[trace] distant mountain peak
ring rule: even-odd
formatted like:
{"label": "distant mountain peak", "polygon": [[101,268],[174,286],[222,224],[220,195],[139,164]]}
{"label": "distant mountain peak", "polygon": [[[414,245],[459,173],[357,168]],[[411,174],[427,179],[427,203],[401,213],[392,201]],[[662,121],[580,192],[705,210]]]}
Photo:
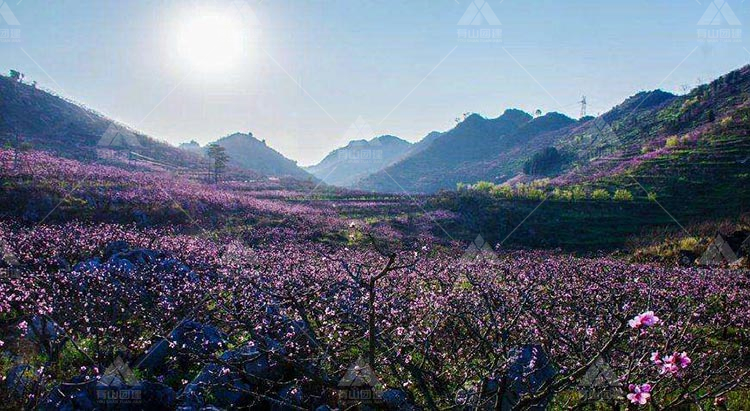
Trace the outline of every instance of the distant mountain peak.
{"label": "distant mountain peak", "polygon": [[[271,177],[291,177],[299,179],[308,179],[313,177],[297,165],[296,161],[291,160],[267,145],[266,140],[257,139],[252,132],[236,132],[220,138],[211,144],[217,144],[225,148],[230,158],[229,162],[230,166],[253,171]],[[183,148],[194,149],[193,144]],[[201,151],[205,150],[204,146]]]}
{"label": "distant mountain peak", "polygon": [[343,186],[350,186],[360,179],[379,170],[404,154],[413,145],[409,142],[392,135],[382,135],[369,140],[361,139],[350,141],[346,146],[338,148],[327,155],[320,163],[306,168],[311,173],[329,184]]}

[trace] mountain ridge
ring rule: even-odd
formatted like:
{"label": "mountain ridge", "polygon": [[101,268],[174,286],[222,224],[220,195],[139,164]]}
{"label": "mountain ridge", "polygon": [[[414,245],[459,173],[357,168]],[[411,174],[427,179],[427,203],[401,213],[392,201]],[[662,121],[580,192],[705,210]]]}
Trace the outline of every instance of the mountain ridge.
{"label": "mountain ridge", "polygon": [[369,140],[361,139],[350,141],[346,146],[335,149],[316,165],[304,168],[309,172],[328,184],[346,187],[354,186],[359,179],[379,170],[404,154],[412,147],[412,143],[391,135],[382,135]]}

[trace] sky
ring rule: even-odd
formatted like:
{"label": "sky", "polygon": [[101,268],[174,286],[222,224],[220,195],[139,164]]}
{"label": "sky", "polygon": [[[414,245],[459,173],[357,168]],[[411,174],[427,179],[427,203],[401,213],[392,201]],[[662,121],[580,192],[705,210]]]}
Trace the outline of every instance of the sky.
{"label": "sky", "polygon": [[[329,152],[353,139],[389,134],[415,142],[434,130],[447,131],[463,113],[472,112],[495,118],[510,108],[561,112],[577,119],[582,95],[587,97],[589,115],[603,113],[638,91],[660,88],[676,94],[747,64],[750,57],[749,1],[733,0],[643,0],[592,2],[588,0],[547,1],[495,0],[325,0],[208,0],[204,1],[88,0],[70,1],[0,0],[0,70],[16,69],[38,84],[161,140],[176,144],[194,139],[203,144],[237,131],[250,132],[302,166],[317,163]],[[362,117],[373,135],[361,135],[350,126]],[[707,33],[724,33],[726,38],[709,41],[700,38]],[[3,29],[15,29],[15,38],[2,40]],[[7,10],[16,18],[18,25],[12,25]]]}

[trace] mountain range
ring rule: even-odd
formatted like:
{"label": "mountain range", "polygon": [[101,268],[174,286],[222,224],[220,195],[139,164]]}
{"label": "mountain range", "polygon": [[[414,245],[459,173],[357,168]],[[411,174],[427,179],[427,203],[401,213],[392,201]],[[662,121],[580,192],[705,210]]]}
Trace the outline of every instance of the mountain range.
{"label": "mountain range", "polygon": [[[242,133],[238,132],[218,139],[213,143],[225,148],[229,156],[229,166],[240,169],[255,171],[267,176],[280,177],[289,177],[302,180],[312,179],[311,175],[299,167],[296,162],[287,158],[267,145],[266,141],[255,138],[252,133]],[[180,145],[180,148],[204,156],[206,147],[202,147],[194,141]]]}
{"label": "mountain range", "polygon": [[[680,96],[659,90],[639,92],[601,116],[573,119],[559,113],[533,116],[520,110],[510,108],[496,118],[486,118],[476,114],[468,115],[451,130],[431,133],[413,144],[394,136],[359,138],[329,153],[320,163],[304,169],[249,133],[237,133],[215,140],[230,153],[230,166],[268,176],[284,176],[302,180],[317,178],[328,184],[367,191],[401,193],[429,193],[454,189],[459,183],[470,184],[485,181],[495,184],[527,182],[542,178],[565,182],[586,181],[620,173],[635,162],[641,163],[656,158],[674,156],[674,148],[697,140],[718,122],[730,123],[746,115],[750,90],[750,67],[744,67]],[[200,168],[205,148],[194,142],[175,147],[122,126],[94,111],[15,79],[0,76],[0,143],[13,146],[22,142],[36,149],[52,151],[66,157],[89,160],[102,160],[100,152],[130,153],[130,157],[181,167]]]}
{"label": "mountain range", "polygon": [[[104,115],[82,105],[13,78],[0,75],[0,144],[13,147],[24,145],[34,149],[48,151],[66,157],[84,161],[94,161],[131,168],[146,165],[155,165],[172,169],[203,170],[204,150],[195,142],[176,147],[131,129],[108,118]],[[308,180],[314,178],[288,159],[248,133],[236,133],[216,140],[217,144],[225,147],[230,155],[230,167],[250,171],[255,175],[278,177],[290,177],[302,180]]]}
{"label": "mountain range", "polygon": [[368,140],[353,140],[347,146],[336,149],[326,156],[319,164],[307,168],[305,169],[327,184],[345,187],[350,187],[358,183],[360,179],[380,170],[394,161],[400,159],[412,148],[413,144],[394,136],[385,135]]}

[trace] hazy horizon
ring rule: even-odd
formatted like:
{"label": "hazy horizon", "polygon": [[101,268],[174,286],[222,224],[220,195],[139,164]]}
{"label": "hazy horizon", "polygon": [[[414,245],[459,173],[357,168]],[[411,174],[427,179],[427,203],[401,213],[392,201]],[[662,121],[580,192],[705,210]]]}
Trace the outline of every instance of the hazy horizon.
{"label": "hazy horizon", "polygon": [[[640,1],[600,9],[582,1],[530,5],[513,1],[443,2],[439,5],[429,1],[350,4],[343,1],[318,3],[209,1],[205,2],[134,2],[84,1],[74,4],[47,4],[43,9],[30,0],[4,4],[19,22],[0,21],[20,31],[18,38],[0,43],[5,68],[21,70],[29,79],[154,137],[176,145],[192,140],[204,144],[235,132],[250,132],[304,167],[315,163],[350,140],[390,134],[414,143],[432,131],[447,131],[464,111],[495,118],[507,109],[556,111],[578,119],[581,95],[587,95],[589,115],[602,113],[639,91],[659,88],[677,94],[746,64],[750,55],[740,29],[747,19],[747,6],[739,1],[727,1],[738,21],[718,21],[710,25],[739,31],[736,39],[708,42],[700,38],[701,23],[713,3],[656,4]],[[347,131],[360,116],[368,123],[373,135],[357,136]],[[486,30],[478,41],[466,41],[473,30]],[[488,14],[470,12],[478,6],[494,13],[496,21]]]}

